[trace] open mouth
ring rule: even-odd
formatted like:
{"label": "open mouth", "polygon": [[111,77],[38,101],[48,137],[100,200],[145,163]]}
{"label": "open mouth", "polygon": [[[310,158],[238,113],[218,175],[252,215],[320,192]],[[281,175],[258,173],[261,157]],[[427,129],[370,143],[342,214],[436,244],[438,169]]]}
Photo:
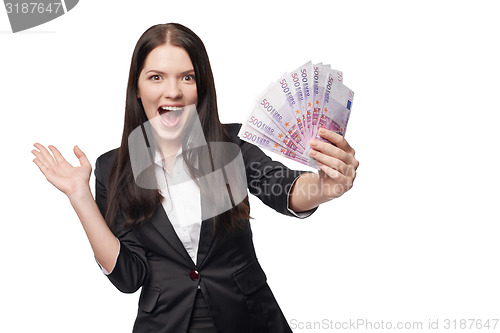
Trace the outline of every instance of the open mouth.
{"label": "open mouth", "polygon": [[158,111],[160,116],[161,122],[164,126],[168,128],[175,127],[180,121],[182,114],[184,110],[184,107],[180,106],[163,106],[158,108]]}

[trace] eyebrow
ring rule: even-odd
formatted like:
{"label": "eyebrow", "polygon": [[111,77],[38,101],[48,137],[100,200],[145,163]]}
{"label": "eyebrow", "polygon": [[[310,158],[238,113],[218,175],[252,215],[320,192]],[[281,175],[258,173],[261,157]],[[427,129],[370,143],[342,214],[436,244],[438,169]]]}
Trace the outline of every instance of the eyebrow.
{"label": "eyebrow", "polygon": [[[144,74],[147,74],[151,72],[152,72],[164,75],[165,73],[159,70],[158,70],[153,69],[148,71]],[[188,70],[180,73],[180,75],[194,74],[194,69],[190,69],[192,70]]]}

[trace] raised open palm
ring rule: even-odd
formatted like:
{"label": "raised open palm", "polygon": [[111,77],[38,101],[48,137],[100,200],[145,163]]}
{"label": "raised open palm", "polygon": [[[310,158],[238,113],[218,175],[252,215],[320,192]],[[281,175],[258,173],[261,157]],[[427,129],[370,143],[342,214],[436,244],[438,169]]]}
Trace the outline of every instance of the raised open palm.
{"label": "raised open palm", "polygon": [[69,197],[82,191],[89,189],[89,181],[92,167],[84,153],[76,146],[74,148],[74,152],[80,163],[80,166],[73,166],[68,162],[65,159],[56,147],[49,145],[48,147],[52,153],[52,154],[42,145],[38,143],[33,144],[38,149],[33,149],[32,152],[36,157],[33,161],[45,176],[47,180]]}

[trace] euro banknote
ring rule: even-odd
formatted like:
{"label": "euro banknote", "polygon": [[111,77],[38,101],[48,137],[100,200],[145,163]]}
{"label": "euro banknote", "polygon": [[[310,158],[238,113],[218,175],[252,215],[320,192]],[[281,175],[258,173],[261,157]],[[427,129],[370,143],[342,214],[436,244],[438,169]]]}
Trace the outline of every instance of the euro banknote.
{"label": "euro banknote", "polygon": [[258,146],[264,149],[311,167],[318,168],[315,160],[309,156],[310,144],[311,138],[329,142],[318,135],[319,128],[325,128],[344,136],[352,107],[354,92],[343,84],[343,73],[326,64],[320,63],[315,64],[310,61],[285,74],[271,84],[262,92],[243,125],[238,135],[242,139]]}

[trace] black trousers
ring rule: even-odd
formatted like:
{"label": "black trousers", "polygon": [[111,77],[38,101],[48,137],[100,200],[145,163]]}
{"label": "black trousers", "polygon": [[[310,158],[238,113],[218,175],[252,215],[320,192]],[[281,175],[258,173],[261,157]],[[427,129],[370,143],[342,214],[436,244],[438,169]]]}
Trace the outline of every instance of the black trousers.
{"label": "black trousers", "polygon": [[206,302],[200,289],[198,289],[196,297],[195,302],[194,308],[191,316],[189,328],[187,333],[217,333],[214,325]]}

